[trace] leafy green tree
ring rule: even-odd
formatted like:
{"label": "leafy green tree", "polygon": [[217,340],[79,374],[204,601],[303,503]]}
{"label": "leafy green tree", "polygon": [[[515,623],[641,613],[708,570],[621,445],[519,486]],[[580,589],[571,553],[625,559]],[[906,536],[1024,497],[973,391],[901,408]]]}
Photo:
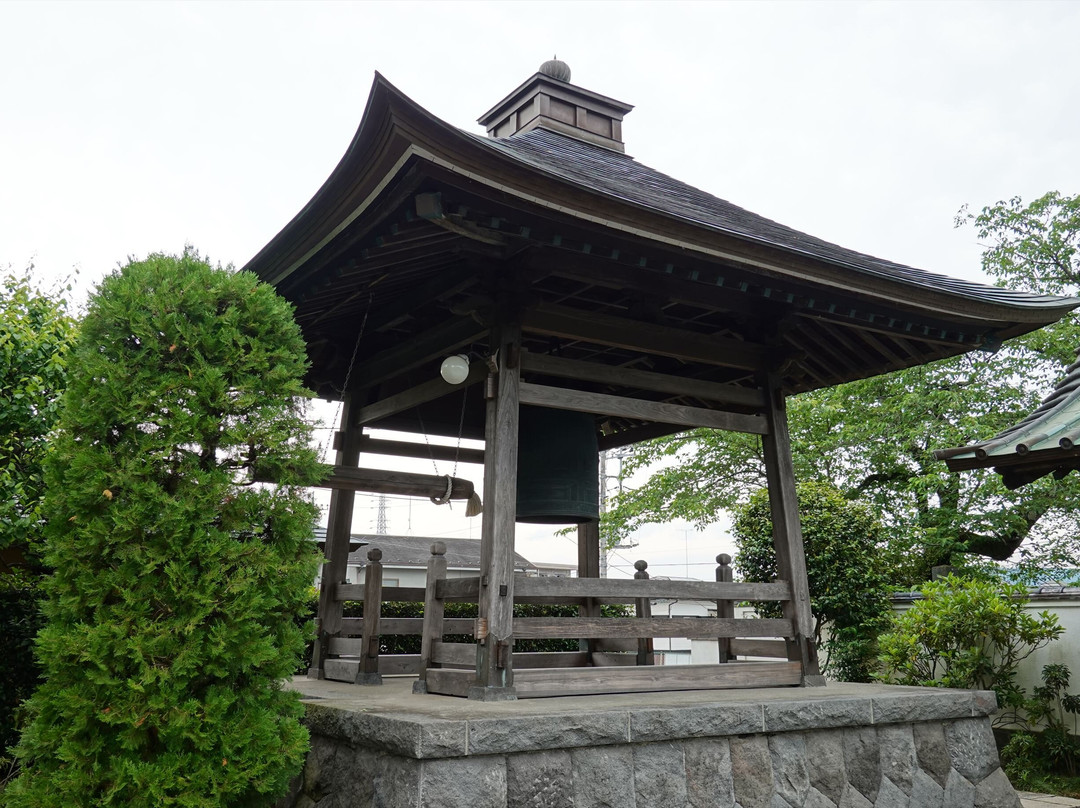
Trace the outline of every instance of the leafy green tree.
{"label": "leafy green tree", "polygon": [[[882,540],[883,527],[866,506],[849,500],[827,484],[805,483],[798,486],[798,496],[805,547],[812,608],[815,617],[814,638],[826,655],[823,670],[836,678],[846,681],[870,681],[877,655],[875,637],[888,623],[889,610],[887,578],[877,558],[877,549]],[[772,541],[772,524],[767,490],[760,490],[751,496],[749,502],[736,510],[732,531],[738,545],[734,565],[745,581],[768,582],[777,578],[776,556]],[[760,604],[757,610],[765,616],[780,617],[779,604]]]}
{"label": "leafy green tree", "polygon": [[16,716],[18,708],[38,684],[40,671],[33,657],[32,639],[42,624],[38,607],[43,524],[41,510],[44,493],[43,463],[51,430],[55,427],[59,399],[65,384],[66,356],[76,327],[61,292],[40,290],[31,280],[32,267],[20,274],[9,273],[0,278],[0,767],[7,762],[7,748],[17,740]]}
{"label": "leafy green tree", "polygon": [[44,493],[43,464],[50,433],[56,422],[60,397],[65,385],[66,359],[75,328],[74,319],[68,314],[66,301],[61,294],[41,291],[30,280],[31,268],[21,274],[8,274],[0,278],[0,555],[0,573],[13,574],[15,564],[39,561],[42,527],[41,506]]}
{"label": "leafy green tree", "polygon": [[[980,352],[789,398],[789,417],[797,479],[829,482],[848,497],[871,504],[889,529],[881,559],[892,566],[894,584],[912,586],[928,579],[934,565],[972,563],[970,559],[1014,560],[1025,570],[1070,567],[1079,551],[1080,513],[1070,504],[1079,500],[1080,478],[1043,479],[1010,493],[991,470],[954,474],[933,457],[932,451],[988,438],[1024,417],[1050,389],[1080,345],[1080,330],[1074,315],[1061,322],[1007,344],[994,355]],[[765,484],[764,462],[758,437],[710,430],[697,430],[644,444],[629,460],[627,473],[656,468],[643,486],[625,491],[607,517],[607,532],[617,541],[643,523],[683,518],[703,527],[747,501],[751,493]],[[957,224],[970,222],[987,245],[983,269],[1004,284],[1039,292],[1076,295],[1080,287],[1080,198],[1051,193],[1026,206],[1018,198],[985,208],[976,216],[962,211]]]}
{"label": "leafy green tree", "polygon": [[304,636],[294,617],[302,611],[318,562],[310,537],[317,511],[303,488],[321,475],[303,415],[305,346],[287,304],[252,275],[213,268],[189,249],[180,257],[153,255],[108,276],[92,298],[74,349],[58,433],[46,467],[47,564],[56,572],[45,582],[47,624],[37,641],[46,680],[27,705],[32,718],[17,749],[23,770],[4,795],[9,806],[249,806],[270,804],[300,767],[308,744],[296,695],[282,688],[302,650]]}

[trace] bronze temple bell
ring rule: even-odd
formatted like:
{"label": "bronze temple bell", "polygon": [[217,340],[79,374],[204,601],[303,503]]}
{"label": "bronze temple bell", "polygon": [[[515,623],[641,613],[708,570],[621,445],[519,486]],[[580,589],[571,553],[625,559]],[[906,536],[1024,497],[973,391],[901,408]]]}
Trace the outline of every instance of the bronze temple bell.
{"label": "bronze temple bell", "polygon": [[598,445],[594,417],[590,414],[531,406],[521,406],[519,427],[516,522],[545,524],[578,524],[599,519]]}

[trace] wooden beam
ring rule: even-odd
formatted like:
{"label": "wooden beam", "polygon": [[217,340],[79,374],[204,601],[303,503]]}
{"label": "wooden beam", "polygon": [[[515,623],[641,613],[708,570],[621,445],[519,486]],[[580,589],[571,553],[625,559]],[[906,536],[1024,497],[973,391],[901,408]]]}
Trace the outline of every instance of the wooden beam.
{"label": "wooden beam", "polygon": [[638,420],[679,425],[685,427],[706,427],[753,434],[765,434],[768,428],[764,416],[748,415],[643,400],[533,384],[523,382],[520,386],[520,403],[559,409],[614,416]]}
{"label": "wooden beam", "polygon": [[787,659],[787,643],[782,640],[760,639],[729,639],[731,653],[739,657],[761,657]]}
{"label": "wooden beam", "polygon": [[730,582],[621,579],[534,577],[520,575],[515,578],[515,591],[517,595],[624,598],[666,598],[708,600],[784,601],[790,599],[792,588],[786,581],[767,583],[736,583]]}
{"label": "wooden beam", "polygon": [[487,375],[487,369],[482,362],[477,361],[470,365],[468,376],[464,382],[456,385],[448,383],[439,375],[425,382],[359,409],[353,423],[357,426],[362,426],[376,422],[384,418],[403,412],[421,404],[445,397],[483,380]]}
{"label": "wooden beam", "polygon": [[[385,587],[383,591],[383,601],[404,602],[423,602],[425,589],[420,587]],[[364,584],[338,584],[335,591],[338,600],[347,601],[360,601],[364,599]],[[361,626],[362,618],[343,618],[341,634],[358,633]]]}
{"label": "wooden beam", "polygon": [[817,325],[834,341],[846,349],[855,360],[864,367],[876,367],[879,363],[869,352],[871,349],[864,344],[860,345],[846,333],[844,329],[824,320],[818,320]]}
{"label": "wooden beam", "polygon": [[[365,330],[369,333],[374,333],[401,322],[414,314],[416,300],[432,301],[463,291],[477,281],[477,277],[445,267],[446,257],[437,252],[439,247],[448,247],[455,242],[443,232],[437,232],[421,240],[413,240],[408,249],[417,256],[409,259],[410,271],[417,272],[429,268],[443,268],[434,278],[420,287],[404,301],[381,302],[374,310],[369,310]],[[359,300],[374,298],[374,290],[367,283],[362,288],[338,299],[333,305],[303,321],[305,328],[336,319],[345,314],[342,310]],[[391,269],[404,258],[397,249],[392,253],[380,252],[379,256],[357,262],[355,269],[369,273],[382,268]],[[347,262],[339,268],[342,283],[348,283],[354,270]]]}
{"label": "wooden beam", "polygon": [[732,663],[720,665],[697,665],[581,668],[571,669],[543,669],[522,671],[518,685],[518,694],[520,698],[638,692],[776,687],[798,685],[801,680],[799,665],[787,662],[759,662],[755,663]]}
{"label": "wooden beam", "polygon": [[595,257],[575,255],[561,250],[556,254],[539,251],[531,259],[531,270],[534,276],[547,275],[572,279],[597,286],[629,292],[643,292],[655,298],[662,304],[669,301],[737,315],[744,314],[744,295],[730,287],[724,288],[710,284],[680,279],[652,270],[643,270],[638,267],[621,265],[614,261],[599,262]]}
{"label": "wooden beam", "polygon": [[531,333],[589,342],[718,366],[758,371],[772,363],[771,351],[762,345],[609,315],[550,304],[542,304],[525,312],[522,324],[523,329]]}
{"label": "wooden beam", "polygon": [[474,667],[476,662],[476,646],[472,643],[447,643],[439,640],[432,642],[431,658],[433,663],[470,667]]}
{"label": "wooden beam", "polygon": [[598,438],[598,450],[604,451],[637,443],[686,431],[685,427],[654,423],[649,423],[641,426],[623,430],[607,435],[603,435]]}
{"label": "wooden beam", "polygon": [[474,494],[474,486],[472,482],[458,478],[405,472],[335,466],[330,474],[325,477],[318,486],[342,491],[380,493],[393,495],[438,498],[445,498],[447,490],[447,479],[451,482],[450,499],[467,499]]}
{"label": "wooden beam", "polygon": [[361,450],[367,454],[407,457],[482,465],[484,461],[484,451],[479,449],[431,444],[423,444],[414,442],[372,438],[365,435],[361,440]]}
{"label": "wooden beam", "polygon": [[414,654],[396,654],[392,655],[379,655],[378,660],[378,674],[383,675],[414,675],[418,673],[421,662],[421,656]]}
{"label": "wooden beam", "polygon": [[457,599],[468,600],[476,600],[479,596],[481,588],[481,577],[466,577],[440,580],[436,588],[436,597],[445,600],[453,600]]}
{"label": "wooden beam", "polygon": [[[461,347],[479,339],[485,334],[486,329],[469,317],[453,317],[380,353],[355,367],[351,375],[358,389],[367,389],[390,378],[397,376],[442,356],[446,356]],[[361,355],[365,354],[364,347],[361,343]]]}
{"label": "wooden beam", "polygon": [[[415,618],[381,618],[379,622],[379,630],[382,635],[422,635],[423,629],[424,617]],[[474,618],[447,618],[443,620],[444,634],[471,634],[475,622]],[[383,602],[394,602],[392,598],[386,594],[387,590],[383,589]],[[347,618],[353,620],[362,621],[364,618]]]}
{"label": "wooden beam", "polygon": [[722,637],[791,637],[794,633],[791,621],[784,619],[698,618],[694,617],[614,618],[592,617],[535,617],[514,619],[514,634],[517,639],[637,637],[652,637],[704,639]]}
{"label": "wooden beam", "polygon": [[522,371],[582,381],[592,381],[624,387],[666,393],[676,396],[688,396],[718,403],[761,408],[765,405],[764,393],[759,389],[749,388],[609,365],[567,359],[559,357],[526,352],[522,354]]}

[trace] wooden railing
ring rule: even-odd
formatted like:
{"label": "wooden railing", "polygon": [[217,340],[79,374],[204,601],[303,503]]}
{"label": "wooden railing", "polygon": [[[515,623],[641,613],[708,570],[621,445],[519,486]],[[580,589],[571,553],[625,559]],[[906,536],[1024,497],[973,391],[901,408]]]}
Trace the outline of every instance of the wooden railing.
{"label": "wooden railing", "polygon": [[[654,663],[653,638],[712,639],[718,641],[721,664],[745,656],[790,659],[788,641],[794,634],[791,620],[734,618],[734,603],[742,601],[787,601],[792,595],[787,582],[740,584],[731,581],[730,557],[721,554],[715,582],[651,580],[644,561],[635,562],[635,579],[541,578],[516,575],[514,582],[514,603],[566,604],[597,607],[601,604],[633,604],[634,617],[514,617],[514,639],[577,639],[583,641],[580,651],[517,653],[508,647],[500,664],[522,672],[546,668],[648,667]],[[478,644],[487,638],[486,621],[481,618],[445,618],[446,602],[478,602],[481,589],[480,576],[447,579],[444,543],[432,544],[425,587],[382,587],[381,549],[369,549],[363,585],[339,584],[335,593],[337,600],[363,600],[363,618],[343,618],[339,635],[329,639],[329,657],[324,662],[326,678],[363,684],[381,684],[383,674],[418,674],[417,691],[427,692],[430,673],[443,681],[438,692],[446,692],[448,671],[456,671],[453,692],[458,692],[476,665]],[[651,602],[657,598],[716,602],[717,617],[652,617]],[[380,640],[387,635],[421,636],[421,654],[380,654]],[[424,602],[423,618],[382,617],[384,601]],[[445,642],[446,635],[472,636],[472,642]],[[598,614],[598,608],[581,608],[585,614]]]}
{"label": "wooden railing", "polygon": [[[650,580],[645,562],[637,562],[635,579],[540,578],[515,575],[514,602],[551,602],[567,604],[627,603],[636,605],[636,617],[595,617],[596,609],[583,607],[584,617],[515,617],[512,623],[514,640],[572,638],[589,642],[589,650],[576,653],[520,655],[505,643],[494,646],[498,667],[509,670],[518,696],[546,696],[564,694],[711,687],[745,687],[800,684],[804,670],[792,645],[798,633],[791,619],[751,619],[734,617],[735,602],[791,601],[793,591],[787,582],[733,584],[728,556],[720,556],[716,582]],[[447,580],[441,543],[434,544],[429,568],[421,666],[414,690],[467,696],[473,684],[466,666],[474,650],[473,644],[447,643],[442,640],[446,630],[441,603],[449,597],[480,597],[480,577]],[[721,643],[722,665],[680,666],[650,673],[653,637],[713,639]],[[678,599],[717,602],[717,617],[652,617],[650,603],[656,599]],[[781,658],[782,662],[728,664],[740,653]],[[489,640],[486,619],[478,617],[473,634],[479,644]],[[600,650],[593,642],[622,643],[619,654]],[[619,669],[600,673],[594,669],[619,664]]]}

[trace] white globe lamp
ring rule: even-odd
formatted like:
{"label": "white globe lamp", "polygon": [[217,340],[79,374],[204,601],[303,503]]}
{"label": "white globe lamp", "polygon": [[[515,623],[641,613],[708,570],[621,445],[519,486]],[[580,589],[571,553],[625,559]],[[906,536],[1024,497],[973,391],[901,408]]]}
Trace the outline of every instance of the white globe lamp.
{"label": "white globe lamp", "polygon": [[457,385],[463,383],[467,378],[469,374],[469,361],[467,355],[463,354],[456,354],[448,357],[444,359],[440,367],[440,374],[446,382],[453,385]]}

